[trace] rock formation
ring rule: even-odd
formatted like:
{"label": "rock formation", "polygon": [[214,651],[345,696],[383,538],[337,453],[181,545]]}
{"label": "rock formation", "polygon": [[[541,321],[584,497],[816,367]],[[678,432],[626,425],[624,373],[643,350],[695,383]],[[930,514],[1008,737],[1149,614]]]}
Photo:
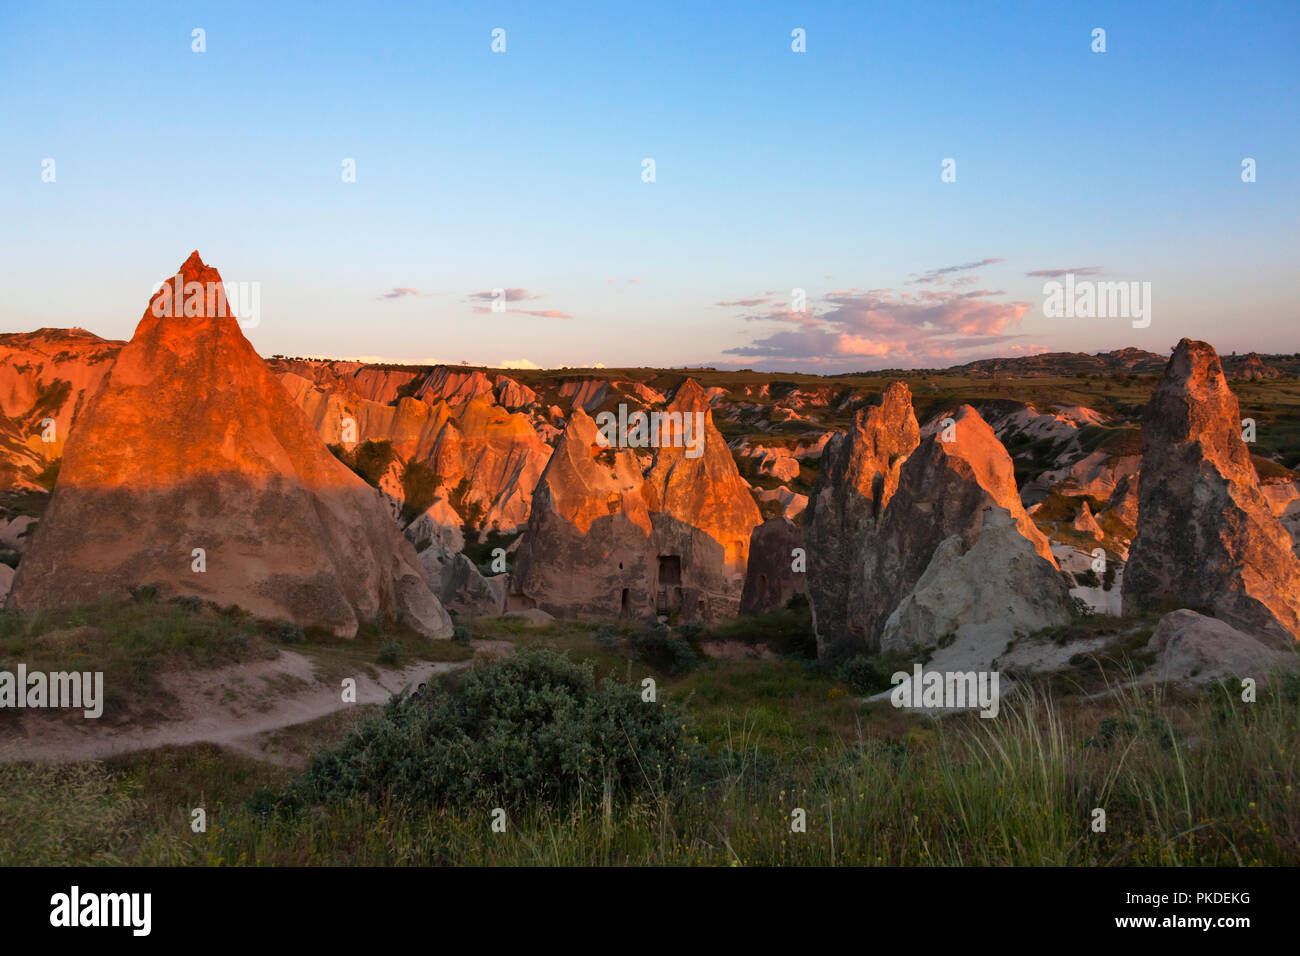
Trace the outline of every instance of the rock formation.
{"label": "rock formation", "polygon": [[1183,339],[1174,351],[1143,415],[1138,527],[1126,569],[1124,595],[1125,613],[1191,606],[1203,608],[1238,629],[1279,639],[1300,639],[1300,566],[1288,535],[1268,506],[1242,435],[1238,402],[1226,384],[1219,358],[1209,344]]}
{"label": "rock formation", "polygon": [[1067,585],[1056,567],[1044,560],[1005,508],[991,506],[984,509],[977,541],[967,550],[961,533],[942,540],[917,584],[890,615],[881,635],[881,647],[886,650],[907,650],[940,645],[959,645],[975,659],[991,664],[1018,633],[1024,634],[1068,622],[1070,603]]}
{"label": "rock formation", "polygon": [[685,416],[699,415],[704,427],[692,437],[704,439],[692,453],[681,436],[663,435],[645,474],[633,448],[602,448],[602,435],[578,402],[534,495],[532,512],[511,584],[511,603],[540,607],[557,616],[627,615],[638,617],[659,616],[690,620],[718,621],[738,614],[751,532],[762,518],[712,418],[704,391],[690,378],[680,385],[665,412]]}
{"label": "rock formation", "polygon": [[1295,668],[1300,662],[1294,647],[1282,649],[1236,629],[1224,622],[1187,609],[1181,609],[1166,614],[1161,618],[1146,648],[1157,656],[1147,675],[1149,679],[1202,682],[1227,677],[1250,677],[1263,684],[1269,672],[1282,667]]}
{"label": "rock formation", "polygon": [[[67,445],[57,488],[17,573],[9,603],[23,610],[80,604],[126,596],[134,587],[152,586],[163,596],[191,595],[346,636],[355,635],[360,621],[386,615],[430,637],[450,637],[450,621],[425,582],[412,547],[395,529],[378,495],[332,455],[218,299],[203,303],[196,316],[154,315],[161,289],[87,406]],[[194,252],[179,269],[184,282],[220,290],[221,277]]]}
{"label": "rock formation", "polygon": [[510,583],[509,609],[540,608],[556,616],[649,616],[654,610],[655,567],[651,547],[652,522],[642,493],[642,473],[631,451],[601,447],[596,423],[580,409],[575,409],[535,490],[529,523],[516,556]]}
{"label": "rock formation", "polygon": [[903,462],[919,443],[919,428],[912,408],[910,389],[900,381],[886,388],[880,404],[859,411],[849,432],[832,436],[822,451],[820,469],[802,521],[809,559],[808,590],[820,647],[867,643],[864,597],[856,583],[870,546],[875,524],[896,490]]}
{"label": "rock formation", "polygon": [[[439,399],[433,406],[413,397],[401,397],[389,406],[320,389],[295,373],[284,373],[281,380],[295,402],[304,410],[324,442],[349,447],[364,441],[388,441],[404,463],[423,462],[440,480],[441,494],[454,495],[469,524],[479,529],[512,532],[525,525],[531,505],[532,493],[550,455],[550,448],[541,440],[526,415],[510,412],[493,402],[490,395],[476,395],[454,407]],[[446,378],[442,384],[464,385],[475,380],[466,378],[457,382]]]}
{"label": "rock formation", "polygon": [[810,582],[821,655],[833,659],[860,650],[878,647],[888,619],[920,581],[942,543],[954,536],[957,540],[945,546],[948,561],[972,549],[979,539],[990,506],[1006,511],[1017,532],[1052,574],[1060,573],[1048,543],[1021,505],[1010,457],[987,424],[971,406],[963,405],[952,415],[928,425],[918,446],[902,463],[894,480],[879,479],[882,492],[894,490],[875,522],[869,525],[849,573],[842,630],[825,630],[817,593],[817,578]]}
{"label": "rock formation", "polygon": [[670,414],[680,413],[683,417],[699,414],[704,424],[700,454],[692,458],[690,450],[677,444],[664,443],[654,451],[654,462],[645,477],[647,503],[650,511],[662,513],[702,531],[724,547],[726,573],[742,582],[751,530],[763,520],[746,484],[740,476],[726,443],[714,424],[707,396],[695,380],[688,378],[681,383],[665,411]]}
{"label": "rock formation", "polygon": [[449,562],[441,577],[440,599],[445,607],[463,617],[487,617],[498,616],[504,612],[506,592],[506,575],[484,576],[467,555],[458,552]]}
{"label": "rock formation", "polygon": [[1074,530],[1100,540],[1106,536],[1092,513],[1088,502],[1085,498],[1081,503],[1079,513],[1072,522],[1071,526]]}
{"label": "rock formation", "polygon": [[0,487],[38,488],[37,477],[63,453],[64,445],[88,398],[94,394],[124,343],[103,339],[80,328],[67,330],[42,329],[29,333],[0,335]]}
{"label": "rock formation", "polygon": [[801,529],[785,517],[771,517],[754,529],[751,535],[747,568],[740,606],[741,613],[751,613],[785,607],[794,595],[805,593],[807,584],[806,550],[799,561],[800,569],[796,570],[796,549],[804,549]]}

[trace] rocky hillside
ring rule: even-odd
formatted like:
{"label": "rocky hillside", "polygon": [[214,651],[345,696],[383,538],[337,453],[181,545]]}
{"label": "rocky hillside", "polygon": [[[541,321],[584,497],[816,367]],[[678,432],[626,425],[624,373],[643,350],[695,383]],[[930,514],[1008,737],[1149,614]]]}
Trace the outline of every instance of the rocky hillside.
{"label": "rocky hillside", "polygon": [[[1118,615],[1127,596],[1126,563],[1145,525],[1152,541],[1174,518],[1152,524],[1140,518],[1144,468],[1174,466],[1143,446],[1154,434],[1150,407],[1169,401],[1168,359],[1127,348],[1090,355],[1065,353],[978,362],[952,369],[821,377],[709,369],[498,370],[465,366],[401,366],[278,356],[257,362],[336,459],[371,486],[386,518],[416,550],[424,583],[453,611],[476,616],[520,609],[557,615],[715,621],[780,605],[807,591],[823,652],[830,656],[944,640],[975,648],[995,640],[979,582],[1038,580],[1037,599],[1015,607],[1011,631],[1024,631],[1085,608]],[[27,549],[63,463],[64,443],[76,433],[123,345],[77,330],[0,335],[0,589]],[[1250,501],[1239,524],[1267,524],[1270,547],[1300,544],[1300,362],[1294,356],[1249,355],[1217,360],[1240,408],[1218,410],[1216,429],[1238,421],[1231,467],[1216,465]],[[703,415],[701,454],[688,455],[683,447],[604,447],[600,422],[638,415]],[[1147,549],[1131,601],[1156,588]],[[201,469],[220,457],[205,452],[193,461]]]}

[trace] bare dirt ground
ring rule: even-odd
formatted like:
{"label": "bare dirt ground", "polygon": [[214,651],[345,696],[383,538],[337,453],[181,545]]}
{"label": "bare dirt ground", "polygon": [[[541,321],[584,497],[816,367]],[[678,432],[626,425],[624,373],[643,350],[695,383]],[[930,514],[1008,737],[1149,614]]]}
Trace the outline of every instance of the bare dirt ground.
{"label": "bare dirt ground", "polygon": [[422,662],[399,669],[375,669],[375,678],[357,672],[355,702],[344,702],[341,682],[328,683],[317,679],[314,662],[302,654],[282,650],[277,658],[213,669],[177,671],[166,678],[166,685],[177,700],[176,717],[147,727],[103,725],[94,720],[53,720],[49,714],[25,715],[0,738],[0,763],[27,761],[58,763],[100,759],[114,755],[172,745],[210,743],[225,746],[262,759],[276,759],[264,746],[265,737],[284,728],[306,723],[353,706],[382,703],[407,686],[414,688],[436,675],[466,668],[470,662]]}

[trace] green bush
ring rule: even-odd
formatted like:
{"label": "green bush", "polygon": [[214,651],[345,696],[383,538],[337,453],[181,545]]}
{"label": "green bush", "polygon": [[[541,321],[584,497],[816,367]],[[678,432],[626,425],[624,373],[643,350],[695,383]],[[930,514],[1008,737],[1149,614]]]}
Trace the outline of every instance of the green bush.
{"label": "green bush", "polygon": [[864,655],[857,655],[844,662],[837,671],[838,678],[846,683],[855,694],[865,695],[874,693],[889,688],[889,675],[884,673],[875,660]]}
{"label": "green bush", "polygon": [[305,632],[303,628],[287,620],[282,620],[275,623],[272,635],[275,641],[286,644],[296,644],[305,642]]}
{"label": "green bush", "polygon": [[405,502],[403,511],[408,523],[423,514],[436,500],[436,494],[442,480],[427,464],[417,461],[407,462],[402,475],[403,496]]}
{"label": "green bush", "polygon": [[685,625],[678,629],[687,633],[677,633],[663,625],[657,625],[646,630],[629,636],[628,643],[635,656],[652,667],[669,674],[680,674],[688,672],[700,664],[701,659],[688,638],[698,635],[700,629]]}
{"label": "green bush", "polygon": [[304,802],[335,803],[357,796],[397,800],[410,805],[459,805],[519,807],[602,793],[607,784],[615,797],[654,794],[672,786],[686,770],[682,719],[675,707],[643,701],[637,688],[608,679],[597,686],[590,662],[576,663],[548,649],[523,652],[470,669],[459,689],[449,691],[432,685],[414,696],[397,696],[337,748],[320,756],[281,799],[281,807]]}
{"label": "green bush", "polygon": [[[847,684],[854,693],[866,696],[888,690],[894,686],[891,682],[892,675],[900,671],[911,672],[913,662],[907,653],[892,651],[878,655],[858,654],[844,661],[836,671],[837,678]],[[951,645],[950,635],[946,635],[940,639],[940,646],[945,646],[944,641]]]}
{"label": "green bush", "polygon": [[391,463],[398,457],[390,441],[365,441],[355,449],[355,472],[370,484],[376,487]]}

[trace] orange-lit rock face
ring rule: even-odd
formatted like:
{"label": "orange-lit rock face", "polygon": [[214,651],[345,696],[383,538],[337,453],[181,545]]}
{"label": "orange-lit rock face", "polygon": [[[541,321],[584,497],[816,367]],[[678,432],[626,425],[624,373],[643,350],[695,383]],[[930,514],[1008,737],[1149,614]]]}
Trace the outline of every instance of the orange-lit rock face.
{"label": "orange-lit rock face", "polygon": [[713,423],[709,402],[703,390],[694,379],[685,379],[666,409],[684,415],[702,412],[705,425],[702,452],[694,458],[682,442],[656,449],[653,464],[646,476],[645,485],[647,503],[651,511],[663,513],[708,535],[723,547],[726,573],[742,586],[751,532],[763,519],[721,434]]}
{"label": "orange-lit rock face", "polygon": [[642,475],[631,452],[600,447],[595,421],[577,408],[557,443],[534,496],[532,513],[516,559],[510,587],[516,600],[558,615],[644,616],[652,611],[653,557],[651,542],[652,523],[642,494]]}
{"label": "orange-lit rock face", "polygon": [[33,480],[50,462],[62,456],[66,441],[87,399],[94,394],[124,343],[102,339],[84,330],[41,329],[30,333],[0,335],[0,487],[35,487]]}
{"label": "orange-lit rock face", "polygon": [[1123,600],[1126,613],[1172,605],[1210,607],[1215,615],[1242,630],[1281,639],[1300,638],[1300,564],[1292,549],[1290,537],[1270,509],[1243,439],[1239,406],[1225,379],[1219,357],[1207,343],[1182,339],[1144,411],[1137,533],[1125,571]]}
{"label": "orange-lit rock face", "polygon": [[971,405],[963,405],[954,414],[951,430],[947,432],[952,441],[944,441],[944,429],[938,430],[926,450],[935,458],[933,463],[940,471],[950,471],[974,483],[989,500],[974,509],[976,516],[991,503],[1010,512],[1022,535],[1031,541],[1039,555],[1055,567],[1056,563],[1048,541],[1026,512],[1020,500],[1012,459],[991,428]]}
{"label": "orange-lit rock face", "polygon": [[280,380],[294,401],[307,415],[326,444],[388,441],[404,462],[423,462],[442,480],[442,493],[449,496],[465,481],[465,492],[456,495],[466,510],[474,514],[476,526],[486,530],[514,531],[527,521],[533,493],[551,452],[523,413],[513,413],[493,403],[491,393],[478,395],[454,406],[440,399],[433,405],[405,395],[390,405],[348,396],[348,389],[325,390],[295,373],[284,373]]}
{"label": "orange-lit rock face", "polygon": [[[157,316],[151,301],[133,336],[91,399],[66,449],[58,486],[15,581],[11,601],[20,608],[81,604],[143,585],[157,586],[162,594],[190,594],[351,636],[360,619],[386,613],[431,636],[450,636],[450,622],[428,588],[411,547],[394,529],[376,493],[336,460],[248,342],[232,315]],[[196,251],[179,270],[184,282],[221,283],[218,271],[203,264]],[[194,549],[202,549],[206,570],[197,572]]]}
{"label": "orange-lit rock face", "polygon": [[866,596],[863,631],[870,646],[877,646],[887,618],[917,584],[943,540],[955,536],[960,540],[956,551],[963,554],[975,545],[980,536],[986,511],[991,505],[1005,510],[1020,533],[1052,572],[1058,570],[1048,542],[1029,517],[1020,502],[1011,459],[986,422],[969,406],[961,406],[948,421],[936,424],[902,465],[895,493],[884,510],[857,584]]}
{"label": "orange-lit rock face", "polygon": [[682,415],[700,412],[705,425],[704,442],[694,458],[685,443],[651,449],[655,460],[644,477],[634,451],[614,446],[578,404],[538,486],[511,586],[515,599],[563,616],[604,614],[643,617],[663,614],[689,620],[720,620],[738,612],[751,531],[761,518],[709,413],[704,393],[693,380],[685,381],[665,411]]}

